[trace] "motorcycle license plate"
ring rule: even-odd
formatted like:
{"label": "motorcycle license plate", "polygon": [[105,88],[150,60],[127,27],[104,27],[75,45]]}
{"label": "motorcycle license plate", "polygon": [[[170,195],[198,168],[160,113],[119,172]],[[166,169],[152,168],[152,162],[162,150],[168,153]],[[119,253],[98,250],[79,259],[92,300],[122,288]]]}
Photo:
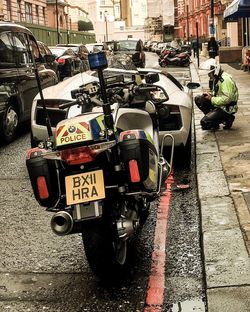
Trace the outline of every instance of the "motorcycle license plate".
{"label": "motorcycle license plate", "polygon": [[94,201],[105,198],[105,191],[103,173],[102,169],[94,171],[73,175],[65,177],[66,199],[67,205],[76,204],[87,202]]}

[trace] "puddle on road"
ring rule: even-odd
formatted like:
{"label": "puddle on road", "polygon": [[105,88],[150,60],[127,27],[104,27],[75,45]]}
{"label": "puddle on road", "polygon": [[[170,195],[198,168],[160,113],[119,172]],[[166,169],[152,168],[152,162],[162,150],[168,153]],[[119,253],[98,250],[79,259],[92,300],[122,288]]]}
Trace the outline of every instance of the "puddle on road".
{"label": "puddle on road", "polygon": [[187,300],[182,302],[178,302],[178,303],[173,305],[169,312],[204,312],[206,311],[204,302],[200,299],[198,301],[198,299],[196,300]]}

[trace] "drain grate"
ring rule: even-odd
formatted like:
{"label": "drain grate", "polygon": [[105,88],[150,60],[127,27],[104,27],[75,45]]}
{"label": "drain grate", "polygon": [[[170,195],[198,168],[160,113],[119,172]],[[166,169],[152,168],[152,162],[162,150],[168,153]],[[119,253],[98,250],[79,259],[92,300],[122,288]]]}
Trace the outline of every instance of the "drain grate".
{"label": "drain grate", "polygon": [[237,155],[234,159],[249,160],[250,160],[250,152],[242,152],[244,153],[239,153],[238,156]]}

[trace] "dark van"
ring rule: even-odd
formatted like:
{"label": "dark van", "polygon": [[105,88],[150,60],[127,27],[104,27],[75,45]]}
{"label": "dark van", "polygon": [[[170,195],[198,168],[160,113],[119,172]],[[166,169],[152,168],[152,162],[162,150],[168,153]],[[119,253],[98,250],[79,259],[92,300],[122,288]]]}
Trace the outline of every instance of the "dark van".
{"label": "dark van", "polygon": [[6,22],[0,22],[0,142],[9,143],[14,140],[18,127],[21,123],[30,119],[31,108],[33,99],[38,92],[38,87],[35,70],[36,67],[41,83],[41,87],[44,88],[55,84],[59,81],[54,71],[50,69],[46,69],[44,65],[48,60],[45,56],[41,56],[36,40],[31,32],[26,28],[17,24]]}

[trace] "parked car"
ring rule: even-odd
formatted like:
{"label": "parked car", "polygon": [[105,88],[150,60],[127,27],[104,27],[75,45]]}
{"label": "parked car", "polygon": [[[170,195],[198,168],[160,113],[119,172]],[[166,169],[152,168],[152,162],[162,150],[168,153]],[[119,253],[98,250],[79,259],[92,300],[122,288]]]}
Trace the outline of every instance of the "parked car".
{"label": "parked car", "polygon": [[[52,53],[52,52],[46,44],[40,41],[37,41],[39,49],[39,50],[41,54],[45,59],[46,63],[45,62],[45,67],[53,70],[57,75],[58,79],[60,79],[60,75],[58,67],[58,61],[57,63],[56,58]],[[48,56],[49,55],[52,57],[48,58]]]}
{"label": "parked car", "polygon": [[96,52],[104,50],[105,48],[103,43],[90,43],[85,45],[89,53],[94,52]]}
{"label": "parked car", "polygon": [[22,122],[30,120],[30,114],[33,99],[38,92],[38,84],[36,78],[35,66],[37,70],[39,78],[42,89],[57,83],[58,79],[54,71],[45,67],[45,58],[52,60],[51,56],[45,54],[43,58],[41,54],[36,40],[32,33],[26,28],[18,24],[6,22],[0,22],[0,139],[2,142],[9,143],[14,140],[19,126]]}
{"label": "parked car", "polygon": [[83,70],[85,71],[89,70],[88,55],[89,52],[86,46],[87,45],[81,44],[75,44],[71,43],[73,44],[58,44],[55,46],[66,47],[71,48],[81,60],[83,64]]}
{"label": "parked car", "polygon": [[141,68],[145,67],[146,58],[145,55],[143,43],[139,38],[139,40],[133,39],[130,39],[126,40],[118,40],[110,42],[108,44],[115,55],[124,54],[125,54],[131,58],[136,67],[141,67]]}
{"label": "parked car", "polygon": [[[142,76],[149,72],[159,73],[160,77],[160,81],[156,83],[164,87],[169,96],[169,100],[165,103],[169,109],[169,115],[160,121],[160,141],[165,133],[169,133],[173,135],[175,140],[175,146],[180,147],[183,151],[183,155],[189,160],[191,153],[191,131],[192,109],[192,97],[191,92],[178,81],[170,74],[161,71],[156,69],[138,69],[138,71]],[[66,116],[66,110],[59,110],[59,104],[72,100],[71,94],[71,90],[76,89],[84,83],[90,82],[98,78],[84,73],[83,74],[79,74],[62,82],[57,85],[44,90],[44,97],[46,105],[48,108],[54,133],[56,124]],[[45,119],[39,95],[33,100],[32,115],[32,121],[31,125],[32,139],[31,145],[34,147],[41,141],[45,140],[47,137],[47,133],[45,125]],[[123,74],[126,75],[134,75],[136,71],[130,71],[114,68],[107,68],[104,73],[108,72],[113,75]]]}
{"label": "parked car", "polygon": [[71,48],[55,46],[54,46],[49,47],[52,53],[56,56],[56,60],[58,64],[58,68],[60,75],[60,80],[62,80],[66,77],[71,77],[76,74],[82,71],[83,69],[83,65],[81,60]]}

